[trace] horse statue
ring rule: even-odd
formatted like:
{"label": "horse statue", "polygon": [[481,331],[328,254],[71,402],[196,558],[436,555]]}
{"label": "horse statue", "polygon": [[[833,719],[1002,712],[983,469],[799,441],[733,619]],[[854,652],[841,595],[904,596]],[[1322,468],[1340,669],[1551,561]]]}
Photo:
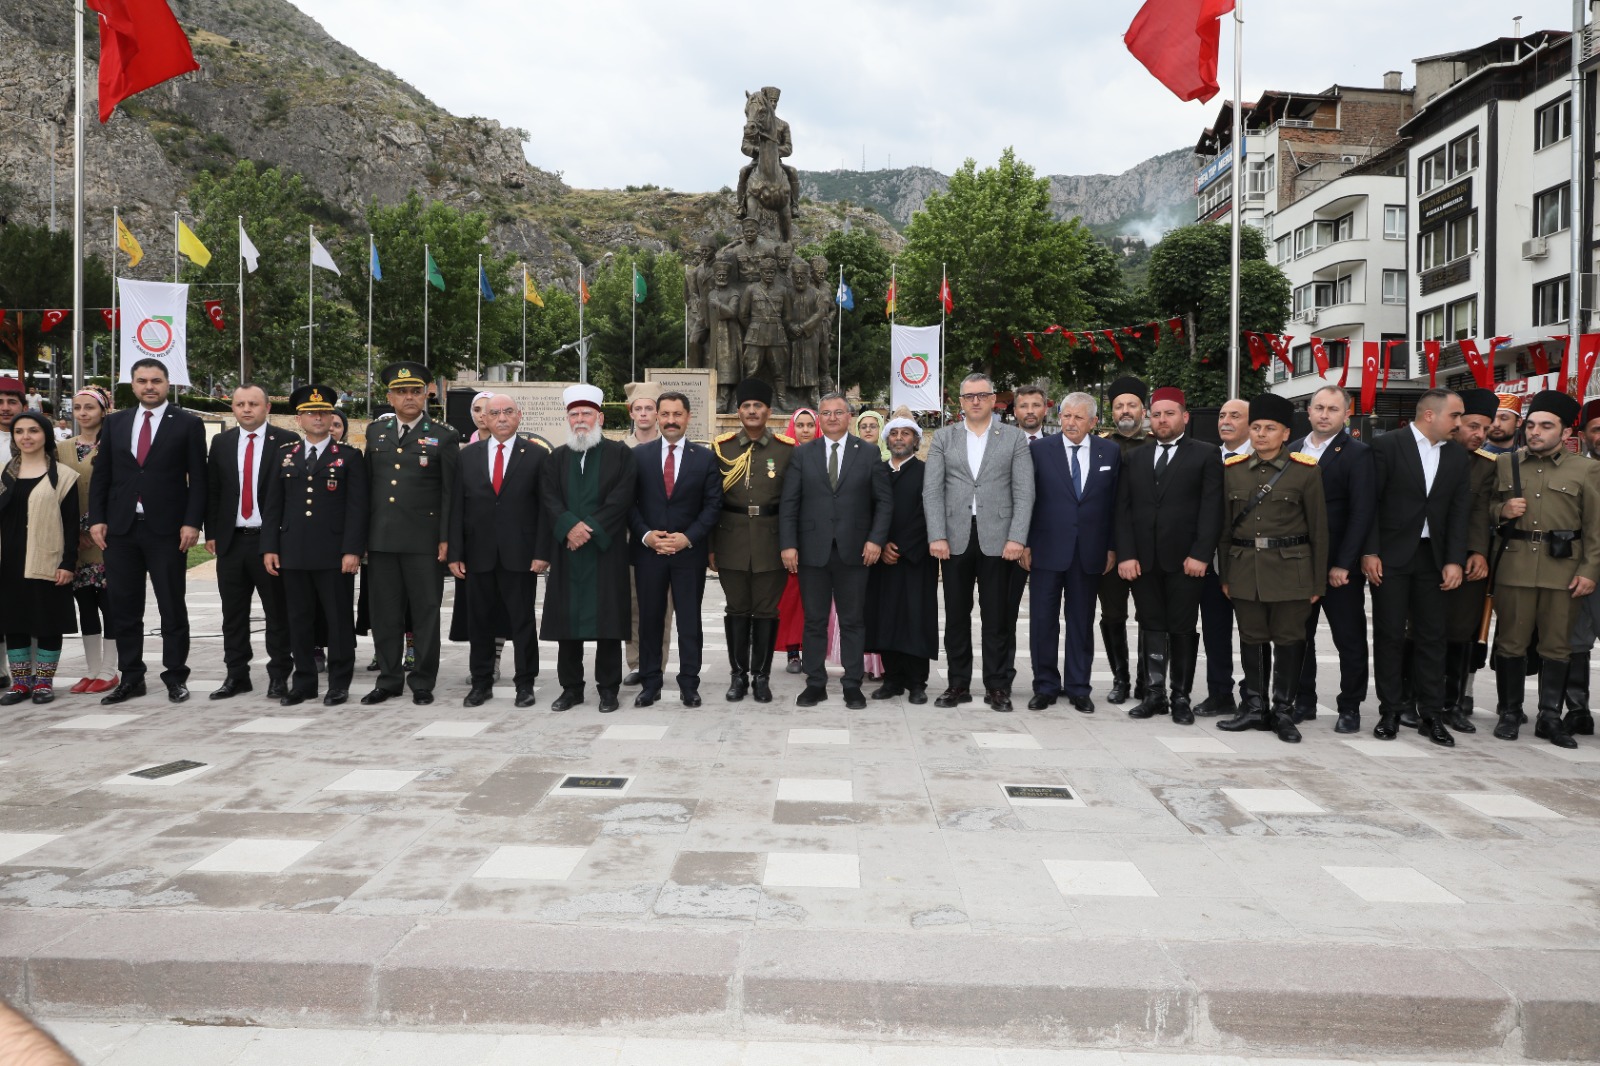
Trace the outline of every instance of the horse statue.
{"label": "horse statue", "polygon": [[738,195],[738,216],[761,219],[762,208],[773,212],[778,220],[779,241],[790,241],[790,225],[798,204],[798,177],[795,170],[781,161],[792,153],[789,124],[777,118],[775,110],[780,90],[769,87],[755,93],[746,93],[745,121],[741,149],[752,161],[741,170]]}

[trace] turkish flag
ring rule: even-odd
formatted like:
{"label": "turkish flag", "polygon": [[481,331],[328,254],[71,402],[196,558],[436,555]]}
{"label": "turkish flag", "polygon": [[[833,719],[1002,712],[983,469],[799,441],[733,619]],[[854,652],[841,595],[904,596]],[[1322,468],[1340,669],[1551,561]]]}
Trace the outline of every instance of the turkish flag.
{"label": "turkish flag", "polygon": [[126,98],[180,75],[199,69],[187,37],[165,0],[87,0],[87,6],[97,12],[101,44],[98,88],[100,121],[105,123],[117,105]]}
{"label": "turkish flag", "polygon": [[1151,331],[1153,341],[1159,342],[1161,336],[1159,323],[1152,321],[1144,327]]}
{"label": "turkish flag", "polygon": [[1581,399],[1586,396],[1589,382],[1596,365],[1597,357],[1600,353],[1600,334],[1580,334],[1578,347],[1579,355],[1575,386],[1576,396]]}
{"label": "turkish flag", "polygon": [[1111,344],[1116,356],[1119,361],[1125,361],[1123,352],[1112,330],[1104,330],[1103,333],[1107,341]]}
{"label": "turkish flag", "polygon": [[1088,343],[1093,353],[1099,354],[1099,350],[1095,332],[1091,330],[1082,331],[1082,336]]}
{"label": "turkish flag", "polygon": [[1391,354],[1393,347],[1405,343],[1405,339],[1392,339],[1384,342],[1383,353],[1383,389],[1387,391],[1391,366]]}
{"label": "turkish flag", "polygon": [[51,309],[43,311],[40,329],[40,333],[48,333],[57,325],[64,321],[70,313],[69,309]]}
{"label": "turkish flag", "polygon": [[1329,364],[1328,356],[1323,339],[1313,336],[1310,343],[1313,357],[1319,376],[1325,380]]}
{"label": "turkish flag", "polygon": [[1062,330],[1061,335],[1071,347],[1077,347],[1079,340],[1077,334],[1072,331],[1066,330]]}
{"label": "turkish flag", "polygon": [[939,295],[939,299],[943,307],[945,313],[949,314],[953,312],[953,296],[947,278],[942,279]]}
{"label": "turkish flag", "polygon": [[115,330],[120,323],[120,309],[103,308],[99,310],[107,330]]}
{"label": "turkish flag", "polygon": [[1246,331],[1245,335],[1251,358],[1251,370],[1258,370],[1270,363],[1272,355],[1262,334]]}
{"label": "turkish flag", "polygon": [[1559,391],[1566,392],[1569,381],[1569,369],[1570,335],[1556,335],[1552,338],[1562,342],[1562,348],[1559,367],[1559,375],[1557,389]]}
{"label": "turkish flag", "polygon": [[1265,336],[1273,352],[1285,366],[1291,376],[1294,372],[1294,365],[1288,353],[1293,337],[1288,335],[1282,336],[1268,333]]}
{"label": "turkish flag", "polygon": [[1437,372],[1441,351],[1441,342],[1437,340],[1426,340],[1424,344],[1425,358],[1429,373],[1429,389],[1437,388]]}
{"label": "turkish flag", "polygon": [[1339,342],[1345,346],[1345,354],[1341,370],[1341,374],[1337,384],[1340,389],[1344,389],[1346,385],[1350,366],[1349,349],[1349,342],[1348,337],[1339,339]]}
{"label": "turkish flag", "polygon": [[1032,333],[1027,333],[1026,336],[1027,343],[1032,355],[1035,360],[1043,360],[1043,355],[1036,343]]}
{"label": "turkish flag", "polygon": [[1363,377],[1361,387],[1361,406],[1364,413],[1371,415],[1375,401],[1379,372],[1379,342],[1365,341],[1363,345]]}
{"label": "turkish flag", "polygon": [[1146,0],[1124,35],[1127,48],[1158,80],[1182,100],[1208,101],[1218,93],[1217,72],[1221,16],[1233,10],[1235,0]]}
{"label": "turkish flag", "polygon": [[1181,318],[1168,319],[1167,327],[1170,334],[1177,340],[1182,340],[1184,336],[1184,320]]}
{"label": "turkish flag", "polygon": [[1493,370],[1492,363],[1486,361],[1478,350],[1476,340],[1464,337],[1459,342],[1464,359],[1469,367],[1479,388],[1493,389]]}
{"label": "turkish flag", "polygon": [[203,300],[206,315],[217,330],[225,330],[226,325],[221,300]]}

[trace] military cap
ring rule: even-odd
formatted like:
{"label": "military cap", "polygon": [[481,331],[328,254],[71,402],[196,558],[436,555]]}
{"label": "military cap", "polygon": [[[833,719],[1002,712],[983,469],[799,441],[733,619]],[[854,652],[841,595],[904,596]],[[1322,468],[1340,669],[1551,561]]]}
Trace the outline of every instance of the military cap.
{"label": "military cap", "polygon": [[1493,419],[1500,407],[1499,395],[1490,390],[1479,388],[1470,388],[1458,391],[1464,403],[1464,415],[1477,415]]}
{"label": "military cap", "polygon": [[770,408],[773,400],[773,390],[770,384],[758,378],[745,378],[737,387],[735,396],[737,404],[741,405],[746,402],[755,400]]}
{"label": "military cap", "polygon": [[325,385],[315,384],[306,384],[295,390],[289,398],[289,407],[298,413],[330,411],[334,410],[334,400],[337,396],[336,392]]}
{"label": "military cap", "polygon": [[1146,401],[1148,394],[1148,389],[1144,382],[1132,376],[1124,376],[1113,381],[1107,391],[1109,399],[1114,402],[1120,395],[1131,394],[1136,396],[1142,405]]}
{"label": "military cap", "polygon": [[1292,427],[1293,423],[1294,406],[1291,400],[1275,393],[1268,392],[1258,395],[1249,401],[1249,410],[1248,417],[1251,424],[1263,420],[1276,422],[1286,427]]}
{"label": "military cap", "polygon": [[410,387],[427,387],[429,379],[429,374],[426,366],[419,362],[411,361],[401,361],[389,365],[381,369],[380,378],[387,389]]}
{"label": "military cap", "polygon": [[1580,407],[1578,401],[1562,392],[1554,390],[1545,390],[1535,395],[1528,405],[1526,414],[1530,417],[1535,413],[1546,412],[1554,414],[1564,426],[1573,426],[1579,417]]}
{"label": "military cap", "polygon": [[626,402],[630,408],[635,400],[648,399],[653,401],[658,400],[662,391],[660,384],[655,382],[629,382],[624,387]]}

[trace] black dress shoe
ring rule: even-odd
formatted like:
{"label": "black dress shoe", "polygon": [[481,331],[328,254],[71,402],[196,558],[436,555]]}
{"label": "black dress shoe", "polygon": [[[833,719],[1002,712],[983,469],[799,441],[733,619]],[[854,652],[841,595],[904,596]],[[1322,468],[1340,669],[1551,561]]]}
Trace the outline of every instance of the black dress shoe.
{"label": "black dress shoe", "polygon": [[916,705],[926,704],[928,700],[927,694],[925,686],[912,686],[907,691],[907,702]]}
{"label": "black dress shoe", "polygon": [[680,699],[683,706],[690,707],[698,707],[703,705],[703,701],[698,692],[680,692]]}
{"label": "black dress shoe", "polygon": [[1535,738],[1547,740],[1554,745],[1566,749],[1576,749],[1577,743],[1569,734],[1560,718],[1550,718],[1541,713],[1535,724]]}
{"label": "black dress shoe", "polygon": [[871,693],[871,699],[876,700],[883,700],[892,698],[904,694],[905,690],[898,686],[885,682]]}
{"label": "black dress shoe", "polygon": [[1027,705],[1029,710],[1045,710],[1052,706],[1056,702],[1056,697],[1042,694],[1035,694],[1029,701]]}
{"label": "black dress shoe", "polygon": [[1429,739],[1433,743],[1441,746],[1450,747],[1455,746],[1455,739],[1439,718],[1423,719],[1418,732]]}
{"label": "black dress shoe", "polygon": [[336,706],[345,704],[349,698],[349,694],[347,690],[331,690],[325,694],[322,701],[324,706]]}
{"label": "black dress shoe", "polygon": [[180,684],[167,686],[169,702],[176,704],[187,701],[190,697],[190,691],[186,685]]}
{"label": "black dress shoe", "polygon": [[531,686],[524,688],[519,688],[516,693],[514,706],[518,708],[524,708],[533,706],[536,702],[536,696],[533,688]]}
{"label": "black dress shoe", "polygon": [[102,705],[112,705],[121,703],[133,698],[144,697],[147,693],[146,683],[142,680],[132,683],[124,682],[119,684],[103,697],[100,701]]}
{"label": "black dress shoe", "polygon": [[1456,732],[1467,733],[1476,733],[1476,728],[1462,711],[1450,711],[1445,713],[1443,720],[1445,725],[1450,729]]}
{"label": "black dress shoe", "polygon": [[642,680],[640,671],[635,670],[626,674],[621,683],[627,686],[636,686],[641,684]]}
{"label": "black dress shoe", "polygon": [[1226,694],[1219,696],[1209,696],[1192,710],[1195,717],[1234,716],[1237,712],[1237,705],[1231,694]]}
{"label": "black dress shoe", "polygon": [[478,707],[494,697],[492,687],[473,686],[463,701],[463,707]]}
{"label": "black dress shoe", "polygon": [[963,687],[951,687],[934,700],[935,707],[950,708],[960,704],[972,702],[973,698],[970,689]]}
{"label": "black dress shoe", "polygon": [[659,693],[653,693],[645,691],[641,691],[633,700],[633,705],[637,707],[648,707],[654,705],[659,698]]}
{"label": "black dress shoe", "polygon": [[249,692],[253,690],[253,684],[247,679],[236,679],[231,677],[224,680],[217,689],[209,693],[209,699],[214,700],[228,699],[238,694]]}
{"label": "black dress shoe", "polygon": [[391,699],[399,698],[400,694],[376,688],[362,697],[359,702],[363,705],[379,705]]}
{"label": "black dress shoe", "polygon": [[586,700],[583,690],[573,690],[563,689],[562,693],[551,703],[551,711],[556,712],[563,712],[574,706],[582,704]]}
{"label": "black dress shoe", "polygon": [[801,694],[796,697],[796,705],[804,707],[812,707],[825,700],[827,697],[825,688],[817,687],[808,684]]}
{"label": "black dress shoe", "polygon": [[412,697],[414,705],[431,705],[434,701],[434,697],[431,691],[414,691]]}
{"label": "black dress shoe", "polygon": [[279,699],[288,694],[288,688],[286,682],[282,680],[270,681],[266,694],[267,698],[272,699]]}
{"label": "black dress shoe", "polygon": [[1009,693],[1002,690],[986,690],[985,701],[990,708],[997,712],[1011,712],[1013,708]]}
{"label": "black dress shoe", "polygon": [[1360,732],[1360,717],[1359,712],[1351,711],[1340,711],[1334,729],[1336,733],[1353,734]]}
{"label": "black dress shoe", "polygon": [[1422,725],[1422,720],[1414,708],[1402,710],[1399,716],[1399,725],[1408,728],[1420,728]]}
{"label": "black dress shoe", "polygon": [[1317,707],[1314,704],[1309,706],[1296,706],[1293,712],[1294,720],[1296,724],[1307,721],[1314,720],[1318,717]]}
{"label": "black dress shoe", "polygon": [[1095,706],[1090,696],[1086,695],[1069,697],[1071,703],[1075,710],[1081,713],[1090,714],[1095,713]]}
{"label": "black dress shoe", "polygon": [[867,705],[867,700],[860,687],[844,688],[843,694],[846,707],[850,709],[864,709]]}
{"label": "black dress shoe", "polygon": [[1171,721],[1177,725],[1193,725],[1195,721],[1195,716],[1191,708],[1186,703],[1174,703],[1171,707]]}
{"label": "black dress shoe", "polygon": [[1399,715],[1387,713],[1380,713],[1379,723],[1373,728],[1373,736],[1378,739],[1387,741],[1397,739],[1399,724]]}
{"label": "black dress shoe", "polygon": [[12,706],[31,700],[31,690],[24,687],[14,687],[0,697],[0,706]]}
{"label": "black dress shoe", "polygon": [[620,705],[617,691],[609,689],[598,689],[599,703],[598,708],[600,713],[611,713],[617,711]]}
{"label": "black dress shoe", "polygon": [[381,668],[378,660],[375,656],[367,665],[365,669],[369,672],[377,671]]}
{"label": "black dress shoe", "polygon": [[298,705],[313,697],[300,693],[288,693],[278,699],[280,706],[288,707]]}
{"label": "black dress shoe", "polygon": [[1121,704],[1129,698],[1130,692],[1129,683],[1124,680],[1114,680],[1112,685],[1107,694],[1107,702],[1113,704]]}

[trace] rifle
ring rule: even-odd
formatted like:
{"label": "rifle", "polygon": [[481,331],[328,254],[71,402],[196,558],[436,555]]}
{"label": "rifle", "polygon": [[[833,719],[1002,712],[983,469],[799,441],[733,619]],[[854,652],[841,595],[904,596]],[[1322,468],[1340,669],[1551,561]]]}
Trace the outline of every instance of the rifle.
{"label": "rifle", "polygon": [[[1509,535],[1516,525],[1516,519],[1506,519],[1497,525],[1499,541],[1491,564],[1484,604],[1476,644],[1486,645],[1494,604],[1496,583],[1500,564],[1511,539]],[[1514,449],[1510,452],[1513,498],[1521,498],[1522,492],[1518,451]]]}

